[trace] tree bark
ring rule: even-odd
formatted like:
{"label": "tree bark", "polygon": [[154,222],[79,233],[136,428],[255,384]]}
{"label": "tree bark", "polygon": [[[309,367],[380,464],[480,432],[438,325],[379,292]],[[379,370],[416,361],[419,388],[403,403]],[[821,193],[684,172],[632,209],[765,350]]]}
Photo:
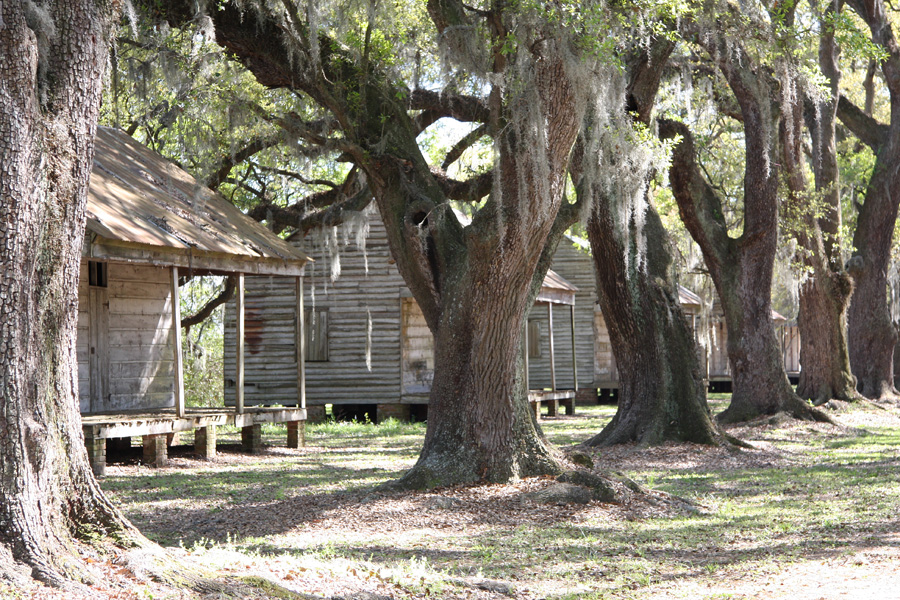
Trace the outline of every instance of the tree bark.
{"label": "tree bark", "polygon": [[[512,60],[523,61],[528,79],[515,89],[528,97],[508,98],[506,86],[494,86],[489,103],[468,99],[455,104],[453,94],[408,94],[365,58],[357,59],[320,34],[317,49],[309,45],[308,26],[296,12],[287,19],[265,8],[243,12],[230,1],[211,13],[218,43],[237,55],[264,86],[299,89],[333,115],[342,136],[322,140],[363,170],[384,222],[395,263],[422,311],[437,343],[426,440],[418,462],[399,484],[412,487],[444,485],[482,480],[497,481],[560,469],[529,409],[522,363],[518,356],[524,318],[548,266],[548,240],[557,239],[572,221],[568,211],[560,218],[568,159],[582,117],[563,55],[573,48],[549,34],[516,44],[515,53],[508,53],[503,9],[485,23],[494,36],[491,57],[498,79]],[[464,229],[448,206],[448,193],[438,182],[415,140],[423,126],[410,114],[412,98],[420,110],[423,102],[435,101],[434,110],[426,109],[419,115],[464,113],[486,121],[499,151],[491,197]],[[455,0],[431,1],[427,7],[438,32],[467,20],[469,11]],[[154,10],[163,10],[172,24],[188,23],[193,16],[193,3],[180,0],[146,2]],[[525,123],[510,109],[524,101],[539,119]]]}
{"label": "tree bark", "polygon": [[[611,212],[609,203],[595,200],[594,208],[588,223],[588,233],[598,281],[598,299],[606,321],[619,373],[619,400],[616,414],[610,423],[587,444],[593,446],[607,446],[620,443],[659,444],[670,440],[709,444],[719,443],[720,435],[711,418],[706,400],[706,385],[700,369],[699,356],[693,333],[681,309],[665,230],[654,209],[648,207],[642,234],[647,240],[646,267],[629,266],[624,258],[631,249],[616,242],[623,236],[614,229],[621,220]],[[625,238],[632,242],[633,234]]]}
{"label": "tree bark", "polygon": [[[706,401],[706,386],[701,372],[696,341],[681,308],[668,236],[654,207],[647,201],[644,215],[623,215],[628,203],[613,200],[610,195],[634,193],[623,188],[604,192],[583,179],[591,169],[572,168],[579,193],[593,192],[587,229],[597,280],[598,300],[606,321],[619,373],[619,391],[617,411],[611,422],[586,444],[594,446],[605,446],[622,443],[658,444],[670,440],[715,444],[721,436],[711,418]],[[656,38],[648,50],[642,48],[629,57],[625,109],[644,125],[649,124],[662,71],[675,44],[664,38]],[[586,124],[581,135],[603,135],[604,131]],[[617,153],[629,152],[629,141],[618,139]],[[643,260],[633,259],[638,248],[645,248]],[[595,147],[594,143],[586,143],[582,147]],[[612,163],[607,168],[618,168]]]}
{"label": "tree bark", "polygon": [[41,10],[21,2],[0,2],[0,207],[0,470],[0,572],[11,574],[25,570],[36,579],[58,585],[88,576],[72,544],[76,532],[110,534],[131,528],[105,497],[92,474],[80,425],[75,348],[80,257],[85,221],[84,213],[108,43],[120,8],[117,2],[59,1]]}
{"label": "tree bark", "polygon": [[828,420],[826,415],[813,409],[794,394],[784,370],[779,346],[775,336],[770,297],[778,224],[778,115],[772,115],[767,104],[775,97],[762,69],[738,46],[729,49],[721,38],[710,37],[705,40],[709,54],[717,64],[740,104],[745,133],[744,230],[739,238],[730,238],[724,218],[721,201],[696,166],[693,136],[684,124],[666,120],[660,122],[660,134],[665,140],[680,135],[682,139],[675,148],[669,173],[672,190],[685,226],[700,247],[719,296],[727,327],[727,350],[732,371],[733,394],[729,407],[716,418],[722,423],[745,421],[763,415],[785,411],[798,418]]}
{"label": "tree bark", "polygon": [[[858,399],[855,380],[851,372],[847,331],[847,312],[853,290],[853,281],[844,268],[841,252],[841,214],[839,180],[835,135],[836,114],[839,95],[838,49],[832,28],[826,26],[836,11],[835,4],[828,4],[822,17],[819,50],[819,63],[823,73],[829,80],[830,100],[817,107],[809,106],[803,111],[799,97],[788,110],[793,110],[793,117],[781,126],[783,163],[787,174],[788,192],[787,208],[789,227],[800,246],[802,263],[806,272],[799,285],[800,371],[797,395],[818,405],[834,398],[847,401]],[[805,159],[802,147],[803,112],[812,138],[812,163],[815,181],[815,194],[809,197],[803,169]]]}
{"label": "tree bark", "polygon": [[[879,143],[871,144],[872,135],[859,138],[871,145],[876,154],[876,161],[867,189],[864,203],[859,213],[853,240],[854,252],[847,268],[857,284],[848,312],[849,346],[850,360],[858,391],[867,398],[880,399],[897,395],[893,379],[893,354],[898,338],[887,302],[887,279],[893,231],[900,203],[900,174],[895,167],[900,161],[900,50],[882,0],[869,1],[849,0],[848,4],[870,28],[872,41],[888,53],[888,58],[880,64],[890,96],[891,119],[885,135],[874,139]],[[857,129],[847,124],[856,134]]]}

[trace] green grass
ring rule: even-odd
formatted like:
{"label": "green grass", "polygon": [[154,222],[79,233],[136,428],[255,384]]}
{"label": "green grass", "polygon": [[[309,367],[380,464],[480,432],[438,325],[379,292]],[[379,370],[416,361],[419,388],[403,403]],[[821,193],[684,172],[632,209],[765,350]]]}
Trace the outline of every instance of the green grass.
{"label": "green grass", "polygon": [[[271,561],[316,560],[332,569],[346,562],[390,580],[397,597],[466,595],[457,578],[481,577],[508,582],[537,596],[555,600],[571,598],[646,598],[651,590],[674,582],[712,585],[704,593],[684,592],[690,598],[728,598],[730,594],[712,584],[776,572],[795,562],[841,556],[881,543],[900,529],[896,500],[900,494],[900,418],[898,424],[839,430],[797,424],[752,430],[757,444],[770,444],[777,449],[777,465],[759,461],[722,468],[720,461],[687,469],[635,466],[624,473],[641,483],[693,500],[704,508],[697,514],[628,519],[601,506],[576,511],[577,519],[543,524],[526,519],[514,526],[466,527],[396,539],[375,533],[363,542],[350,529],[330,532],[327,539],[305,537],[302,523],[285,523],[269,535],[240,532],[205,540],[200,524],[250,511],[267,516],[294,502],[319,502],[325,509],[355,510],[377,484],[397,477],[416,460],[426,426],[392,421],[384,424],[330,423],[307,426],[307,448],[298,452],[282,451],[212,464],[189,460],[186,467],[112,474],[101,483],[146,535],[166,545],[182,545],[194,554],[218,547]],[[615,412],[615,406],[579,407],[577,416],[542,420],[545,435],[557,446],[572,445],[595,435]],[[263,438],[273,446],[284,444],[284,427],[266,427]],[[710,398],[715,411],[727,405],[727,396]],[[222,432],[221,441],[239,441],[237,432]]]}

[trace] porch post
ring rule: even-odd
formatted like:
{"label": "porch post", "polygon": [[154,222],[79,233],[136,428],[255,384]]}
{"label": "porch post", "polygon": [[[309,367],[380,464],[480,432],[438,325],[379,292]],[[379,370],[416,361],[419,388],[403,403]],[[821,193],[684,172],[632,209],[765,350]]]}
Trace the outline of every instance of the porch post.
{"label": "porch post", "polygon": [[530,391],[530,369],[529,352],[530,348],[529,333],[529,322],[526,314],[524,333],[524,359],[525,369],[526,391]]}
{"label": "porch post", "polygon": [[550,357],[551,381],[551,389],[555,392],[557,388],[556,384],[555,363],[554,334],[553,331],[553,323],[552,302],[548,302],[548,325]]}
{"label": "porch post", "polygon": [[176,417],[185,417],[184,376],[182,346],[182,333],[181,328],[180,305],[179,272],[177,266],[172,266],[171,271],[172,322],[174,341],[174,388]]}
{"label": "porch post", "polygon": [[576,393],[579,388],[578,384],[577,363],[575,332],[575,318],[574,305],[570,305],[570,321],[572,357],[573,379],[574,389]]}
{"label": "porch post", "polygon": [[236,401],[235,406],[237,414],[244,414],[244,338],[245,334],[244,319],[244,273],[237,273],[236,300],[236,340],[237,344],[236,353]]}

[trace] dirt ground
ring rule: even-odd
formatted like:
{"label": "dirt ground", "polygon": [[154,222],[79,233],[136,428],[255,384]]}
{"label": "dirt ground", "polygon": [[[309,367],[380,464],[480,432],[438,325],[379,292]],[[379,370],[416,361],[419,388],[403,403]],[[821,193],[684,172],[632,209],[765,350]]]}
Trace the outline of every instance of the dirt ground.
{"label": "dirt ground", "polygon": [[[230,581],[231,587],[196,593],[154,581],[149,573],[127,568],[128,556],[121,553],[103,556],[85,547],[86,556],[100,578],[94,586],[70,590],[0,588],[1,598],[106,598],[113,599],[276,598],[288,589],[307,599],[378,600],[416,598],[516,599],[621,598],[675,599],[714,598],[815,600],[824,599],[878,600],[900,599],[900,510],[894,520],[848,533],[834,551],[794,535],[799,552],[738,564],[716,562],[726,553],[755,552],[756,541],[738,536],[706,548],[647,550],[651,563],[655,552],[694,552],[692,571],[661,568],[646,580],[627,584],[604,564],[616,565],[618,549],[612,548],[603,560],[588,560],[559,572],[552,558],[533,562],[526,546],[533,538],[550,548],[562,548],[561,542],[529,537],[534,531],[584,527],[586,531],[616,531],[650,522],[678,518],[679,507],[652,494],[621,504],[604,503],[545,505],[523,501],[522,494],[554,484],[551,478],[532,478],[514,484],[454,487],[423,493],[381,493],[369,488],[290,495],[277,498],[244,496],[239,503],[203,507],[177,502],[130,516],[144,532],[184,533],[182,547],[169,548],[178,561],[218,573],[218,582]],[[790,422],[777,424],[760,423],[730,431],[755,445],[755,450],[710,449],[690,444],[670,444],[654,448],[619,447],[594,453],[595,472],[654,470],[693,474],[778,470],[817,460],[804,454],[803,444],[868,428],[900,428],[897,410],[856,411],[838,407],[839,426]],[[223,468],[296,460],[295,451],[273,447],[263,457],[224,452],[216,463]],[[146,477],[147,468],[134,463],[110,466],[110,477]],[[196,459],[175,456],[169,470],[196,469]],[[900,469],[897,447],[878,458],[890,469]],[[279,588],[246,587],[247,575],[275,582]],[[504,566],[505,580],[492,577],[491,561],[517,563]],[[712,513],[721,509],[713,495],[709,505],[699,498],[696,509]],[[307,456],[327,455],[335,449],[310,446],[299,452]],[[603,555],[604,537],[590,541]],[[900,509],[900,498],[890,500]]]}

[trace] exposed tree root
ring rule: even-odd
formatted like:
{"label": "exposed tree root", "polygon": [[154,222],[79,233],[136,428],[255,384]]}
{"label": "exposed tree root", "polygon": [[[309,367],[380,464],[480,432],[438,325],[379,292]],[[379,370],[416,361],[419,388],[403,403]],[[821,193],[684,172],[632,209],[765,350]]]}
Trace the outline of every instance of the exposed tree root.
{"label": "exposed tree root", "polygon": [[480,470],[470,461],[463,460],[456,452],[443,453],[431,452],[420,456],[419,461],[399,479],[383,483],[377,488],[381,491],[401,491],[424,490],[449,486],[482,482],[505,483],[526,477],[546,475],[557,475],[563,471],[562,465],[549,447],[545,446],[518,457],[504,468],[488,472],[484,467]]}
{"label": "exposed tree root", "polygon": [[743,404],[743,410],[737,408],[733,402],[728,408],[716,417],[717,422],[722,426],[748,422],[767,415],[774,415],[783,412],[798,420],[828,423],[834,425],[838,424],[826,412],[814,407],[792,394],[787,396],[770,411],[765,413],[749,409],[747,405]]}

